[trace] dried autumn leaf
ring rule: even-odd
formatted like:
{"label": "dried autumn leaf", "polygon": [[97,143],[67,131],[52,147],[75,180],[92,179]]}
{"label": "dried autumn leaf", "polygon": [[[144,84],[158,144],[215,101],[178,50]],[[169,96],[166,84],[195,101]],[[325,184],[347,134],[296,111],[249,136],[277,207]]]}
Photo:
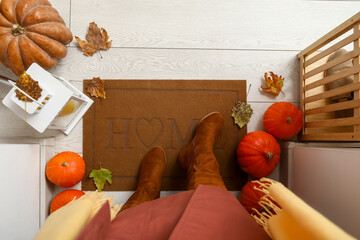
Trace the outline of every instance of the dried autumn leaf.
{"label": "dried autumn leaf", "polygon": [[88,85],[86,90],[91,96],[99,98],[98,97],[105,99],[106,97],[106,95],[104,87],[105,83],[104,80],[100,79],[99,77],[97,78],[93,77],[93,78],[89,84]]}
{"label": "dried autumn leaf", "polygon": [[265,81],[266,79],[267,88],[264,88],[262,85],[261,87],[264,91],[268,92],[277,96],[281,91],[283,86],[284,80],[284,78],[275,74],[272,72],[270,72],[271,78],[266,72],[264,75]]}
{"label": "dried autumn leaf", "polygon": [[112,182],[112,173],[110,170],[103,168],[99,167],[101,168],[98,170],[93,169],[90,173],[89,178],[93,178],[94,183],[97,188],[99,192],[101,192],[106,182],[107,181],[110,185]]}
{"label": "dried autumn leaf", "polygon": [[232,113],[231,115],[234,119],[235,124],[236,124],[241,128],[247,124],[250,120],[251,117],[253,113],[253,110],[250,105],[244,102],[236,101],[235,105],[232,109]]}
{"label": "dried autumn leaf", "polygon": [[[25,71],[19,78],[16,82],[16,86],[20,88],[23,91],[31,97],[36,100],[38,100],[41,96],[42,89],[40,87],[38,83],[38,81],[33,80]],[[15,90],[17,98],[22,101],[32,102],[32,100],[25,96],[21,91],[17,90]]]}
{"label": "dried autumn leaf", "polygon": [[102,28],[100,29],[97,25],[96,23],[92,22],[89,25],[89,29],[85,39],[88,41],[81,40],[79,37],[75,36],[75,38],[79,44],[82,50],[86,56],[92,56],[93,54],[101,49],[106,50],[110,48],[112,43],[111,42],[113,41],[108,41],[109,36],[108,35],[106,30]]}

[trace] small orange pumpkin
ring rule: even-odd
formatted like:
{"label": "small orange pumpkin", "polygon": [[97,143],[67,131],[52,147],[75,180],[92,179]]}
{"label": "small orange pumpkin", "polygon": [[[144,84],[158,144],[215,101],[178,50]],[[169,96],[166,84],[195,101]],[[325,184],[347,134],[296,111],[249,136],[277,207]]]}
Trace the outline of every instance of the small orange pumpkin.
{"label": "small orange pumpkin", "polygon": [[[260,213],[265,211],[264,206],[260,204],[261,198],[266,194],[262,191],[259,191],[264,189],[264,188],[261,184],[267,183],[268,181],[264,179],[260,179],[255,181],[255,180],[247,182],[242,188],[241,190],[238,198],[240,202],[244,207],[250,214],[255,214]],[[273,199],[269,198],[269,199],[274,205],[279,206]],[[268,205],[267,210],[268,211],[274,212],[273,211]],[[266,208],[266,203],[265,205]]]}
{"label": "small orange pumpkin", "polygon": [[56,66],[58,60],[66,56],[67,50],[65,45],[71,42],[73,38],[71,31],[66,26],[64,21],[55,8],[54,9],[48,0],[2,0],[0,4],[0,62],[11,69],[16,75],[20,75],[34,62],[46,69]]}
{"label": "small orange pumpkin", "polygon": [[249,213],[252,214],[256,213],[254,209],[259,210],[257,211],[262,212],[263,208],[263,207],[259,205],[259,202],[261,198],[265,195],[263,192],[256,190],[255,191],[255,187],[260,188],[260,184],[255,181],[248,181],[242,188],[240,194],[238,198],[240,202]]}
{"label": "small orange pumpkin", "polygon": [[50,213],[52,213],[63,206],[75,199],[79,198],[85,194],[83,191],[75,189],[69,189],[71,190],[66,190],[61,192],[54,197],[51,203],[50,208]]}
{"label": "small orange pumpkin", "polygon": [[85,174],[85,163],[82,157],[74,152],[67,151],[59,153],[49,160],[46,166],[46,175],[49,181],[59,186],[64,187],[71,187],[75,185],[81,181]]}
{"label": "small orange pumpkin", "polygon": [[302,128],[303,122],[303,116],[301,110],[291,103],[287,102],[278,102],[273,104],[268,108],[264,114],[263,119],[263,125],[266,131],[275,137],[282,140],[287,140],[295,136],[299,133]]}

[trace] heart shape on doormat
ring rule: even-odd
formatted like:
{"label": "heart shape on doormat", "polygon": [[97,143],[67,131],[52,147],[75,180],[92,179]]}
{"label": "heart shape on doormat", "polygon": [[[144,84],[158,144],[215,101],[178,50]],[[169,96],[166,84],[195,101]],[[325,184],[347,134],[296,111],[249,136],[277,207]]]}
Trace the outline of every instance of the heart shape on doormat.
{"label": "heart shape on doormat", "polygon": [[161,135],[163,130],[163,125],[162,121],[158,118],[154,117],[150,119],[148,119],[144,117],[136,119],[135,130],[136,136],[142,145],[147,149],[149,149],[154,146],[154,145],[158,139]]}

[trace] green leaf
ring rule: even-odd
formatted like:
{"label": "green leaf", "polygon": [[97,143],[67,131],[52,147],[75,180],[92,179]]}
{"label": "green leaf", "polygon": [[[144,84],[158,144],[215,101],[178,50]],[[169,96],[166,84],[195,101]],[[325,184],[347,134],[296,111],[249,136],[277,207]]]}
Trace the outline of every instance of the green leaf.
{"label": "green leaf", "polygon": [[95,169],[90,172],[89,178],[93,178],[94,183],[97,188],[99,192],[101,192],[106,182],[107,181],[110,185],[112,182],[112,173],[110,170],[103,168],[98,169],[100,170],[95,170]]}
{"label": "green leaf", "polygon": [[234,123],[238,125],[241,128],[247,124],[250,120],[251,117],[253,113],[253,110],[250,105],[244,102],[236,101],[235,106],[233,107],[231,116],[234,118]]}

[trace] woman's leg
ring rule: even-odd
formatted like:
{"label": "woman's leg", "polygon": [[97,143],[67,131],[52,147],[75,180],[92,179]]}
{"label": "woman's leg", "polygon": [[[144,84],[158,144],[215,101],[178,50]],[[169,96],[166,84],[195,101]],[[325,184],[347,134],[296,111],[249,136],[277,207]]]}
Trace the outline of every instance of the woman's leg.
{"label": "woman's leg", "polygon": [[226,190],[225,185],[219,171],[219,166],[214,154],[213,149],[216,139],[220,134],[223,124],[223,116],[218,112],[213,112],[204,117],[197,126],[196,133],[190,144],[181,151],[179,155],[179,162],[183,168],[187,169],[187,180],[188,184],[187,189],[189,190],[196,189],[199,184],[216,186]]}
{"label": "woman's leg", "polygon": [[134,193],[128,200],[121,209],[122,211],[128,208],[136,206],[144,202],[156,199],[160,196],[160,192],[162,184],[162,179],[164,174],[165,168],[165,153],[162,147],[154,147],[147,153],[142,161],[139,174],[139,178],[136,191]]}

